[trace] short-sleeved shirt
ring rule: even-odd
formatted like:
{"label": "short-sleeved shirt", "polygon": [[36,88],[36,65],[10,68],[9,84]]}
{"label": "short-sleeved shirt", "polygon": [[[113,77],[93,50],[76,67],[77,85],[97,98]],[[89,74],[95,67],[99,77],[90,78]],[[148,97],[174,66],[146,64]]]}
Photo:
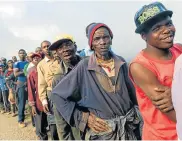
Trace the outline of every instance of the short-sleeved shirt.
{"label": "short-sleeved shirt", "polygon": [[[23,71],[23,70],[25,66],[28,62],[26,61],[18,61],[18,62],[14,64],[14,69],[19,69],[19,71]],[[26,76],[23,74],[22,74],[17,77],[19,81],[24,82],[26,82]]]}
{"label": "short-sleeved shirt", "polygon": [[5,78],[4,76],[0,75],[0,90],[3,91],[7,90],[7,88]]}
{"label": "short-sleeved shirt", "polygon": [[[154,106],[152,102],[147,96],[141,88],[133,81],[136,90],[136,94],[139,106],[140,111],[142,115],[144,122],[142,137],[142,140],[177,140],[176,123],[170,120],[167,116]],[[161,84],[165,86],[171,87],[173,77],[174,65],[176,59],[182,52],[182,48],[176,44],[171,48],[170,47],[170,51],[172,54],[172,59],[170,60],[157,60],[148,56],[144,51],[141,51],[137,56],[132,62],[133,63],[137,63],[143,66],[155,74],[155,75]],[[132,76],[130,75],[131,79],[133,80]]]}

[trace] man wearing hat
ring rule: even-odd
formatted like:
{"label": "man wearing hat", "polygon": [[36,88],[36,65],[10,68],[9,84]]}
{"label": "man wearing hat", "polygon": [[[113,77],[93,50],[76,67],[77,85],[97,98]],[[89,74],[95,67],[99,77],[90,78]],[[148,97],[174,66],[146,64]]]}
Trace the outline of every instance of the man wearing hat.
{"label": "man wearing hat", "polygon": [[43,107],[41,102],[40,101],[38,93],[38,82],[37,69],[37,65],[41,60],[41,55],[36,53],[34,53],[31,55],[32,61],[32,63],[34,66],[30,68],[29,73],[27,77],[28,87],[28,98],[29,104],[31,107],[31,111],[34,118],[36,130],[36,134],[39,140],[48,140],[47,131],[46,132],[47,122],[47,117],[45,113],[43,111]]}
{"label": "man wearing hat", "polygon": [[130,67],[130,75],[135,87],[138,102],[141,113],[144,120],[144,124],[142,136],[142,140],[177,140],[176,125],[176,117],[171,98],[171,85],[173,77],[174,64],[176,59],[182,52],[181,45],[177,44],[173,44],[173,40],[175,35],[175,28],[173,24],[171,19],[173,12],[169,10],[167,10],[163,4],[159,2],[155,2],[148,5],[143,6],[136,14],[134,19],[137,28],[135,32],[141,35],[142,39],[146,42],[146,48],[139,53],[135,59],[131,62]]}
{"label": "man wearing hat", "polygon": [[[111,29],[106,25],[102,23],[98,23],[92,25],[89,29],[88,35],[89,39],[89,46],[94,52],[91,56],[80,61],[78,65],[68,74],[63,78],[53,90],[52,99],[55,104],[58,111],[69,124],[79,129],[82,133],[82,139],[97,140],[134,140],[141,139],[141,132],[140,128],[142,125],[142,121],[137,105],[134,88],[128,76],[127,65],[125,61],[122,57],[116,55],[110,51],[110,47],[112,43],[113,35]],[[72,98],[77,94],[80,98],[77,102]]]}
{"label": "man wearing hat", "polygon": [[40,100],[42,103],[44,112],[47,114],[47,119],[49,127],[50,127],[51,137],[52,140],[57,140],[59,139],[58,136],[55,119],[52,107],[52,103],[50,99],[50,97],[52,93],[52,82],[54,75],[56,75],[60,74],[61,70],[60,68],[59,61],[58,60],[54,60],[49,49],[49,46],[52,44],[48,41],[43,41],[41,44],[41,49],[45,56],[43,60],[41,60],[37,66],[38,78],[38,92]]}
{"label": "man wearing hat", "polygon": [[[49,47],[49,49],[56,52],[58,56],[61,60],[60,64],[61,68],[61,72],[60,75],[55,75],[53,79],[53,83],[52,86],[53,88],[69,73],[77,64],[81,59],[77,54],[76,56],[76,48],[74,40],[73,42],[73,37],[69,35],[63,35],[55,42]],[[60,140],[80,140],[79,130],[78,130],[75,128],[71,128],[71,127],[63,118],[58,112],[55,106],[54,107],[54,111],[59,137]],[[75,100],[77,99],[76,97]]]}

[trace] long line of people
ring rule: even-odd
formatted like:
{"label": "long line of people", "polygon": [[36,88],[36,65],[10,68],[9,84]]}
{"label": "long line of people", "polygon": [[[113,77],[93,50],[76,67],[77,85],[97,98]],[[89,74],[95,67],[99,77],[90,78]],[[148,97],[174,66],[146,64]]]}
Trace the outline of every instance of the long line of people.
{"label": "long line of people", "polygon": [[[111,48],[113,36],[112,30],[105,23],[91,23],[86,28],[86,35],[88,39],[88,47],[78,55],[76,42],[71,35],[58,36],[55,42],[45,41],[41,42],[41,47],[37,47],[34,52],[27,55],[25,49],[20,49],[18,53],[19,57],[19,62],[14,55],[6,64],[6,58],[1,58],[0,71],[0,85],[1,91],[0,95],[1,113],[10,113],[12,106],[13,117],[18,109],[18,122],[20,127],[25,127],[25,106],[27,99],[31,108],[32,121],[35,125],[37,138],[40,140],[48,140],[47,130],[47,126],[49,126],[52,140],[148,140],[176,140],[181,138],[181,130],[176,131],[176,116],[180,123],[180,114],[179,110],[175,113],[175,109],[179,109],[179,105],[178,101],[171,98],[171,89],[173,77],[174,65],[176,60],[182,53],[182,45],[173,43],[175,32],[175,28],[171,19],[173,12],[166,9],[164,5],[159,2],[154,2],[141,8],[135,15],[136,33],[140,34],[142,38],[146,43],[146,48],[142,50],[130,64],[129,67],[123,57],[116,55]],[[173,90],[174,94],[180,93],[174,90],[174,88],[179,86],[178,82],[178,78],[174,77]],[[177,124],[179,130],[181,125]]]}

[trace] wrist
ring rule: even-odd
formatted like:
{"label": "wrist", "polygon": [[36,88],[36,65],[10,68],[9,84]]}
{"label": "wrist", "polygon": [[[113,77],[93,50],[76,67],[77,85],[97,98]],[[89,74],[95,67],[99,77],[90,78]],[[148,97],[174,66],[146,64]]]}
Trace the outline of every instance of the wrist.
{"label": "wrist", "polygon": [[42,104],[43,106],[48,105],[47,99],[43,99],[42,102]]}

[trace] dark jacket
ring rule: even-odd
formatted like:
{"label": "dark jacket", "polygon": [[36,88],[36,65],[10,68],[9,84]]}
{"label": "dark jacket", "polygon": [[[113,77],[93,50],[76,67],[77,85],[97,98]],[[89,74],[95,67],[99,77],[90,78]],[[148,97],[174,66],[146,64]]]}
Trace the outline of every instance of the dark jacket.
{"label": "dark jacket", "polygon": [[[113,85],[110,79],[105,72],[97,63],[96,58],[94,53],[90,58],[86,58],[81,61],[74,70],[73,70],[59,82],[57,86],[53,89],[51,99],[55,104],[57,109],[68,123],[71,125],[74,125],[82,131],[85,130],[87,119],[89,117],[82,113],[83,111],[90,112],[94,114],[98,117],[104,119],[109,119],[125,115],[136,103],[137,105],[134,88],[128,77],[127,65],[122,57],[116,56],[113,52],[112,55],[115,65],[115,84]],[[72,97],[76,95],[81,99],[79,101],[75,101]]]}

